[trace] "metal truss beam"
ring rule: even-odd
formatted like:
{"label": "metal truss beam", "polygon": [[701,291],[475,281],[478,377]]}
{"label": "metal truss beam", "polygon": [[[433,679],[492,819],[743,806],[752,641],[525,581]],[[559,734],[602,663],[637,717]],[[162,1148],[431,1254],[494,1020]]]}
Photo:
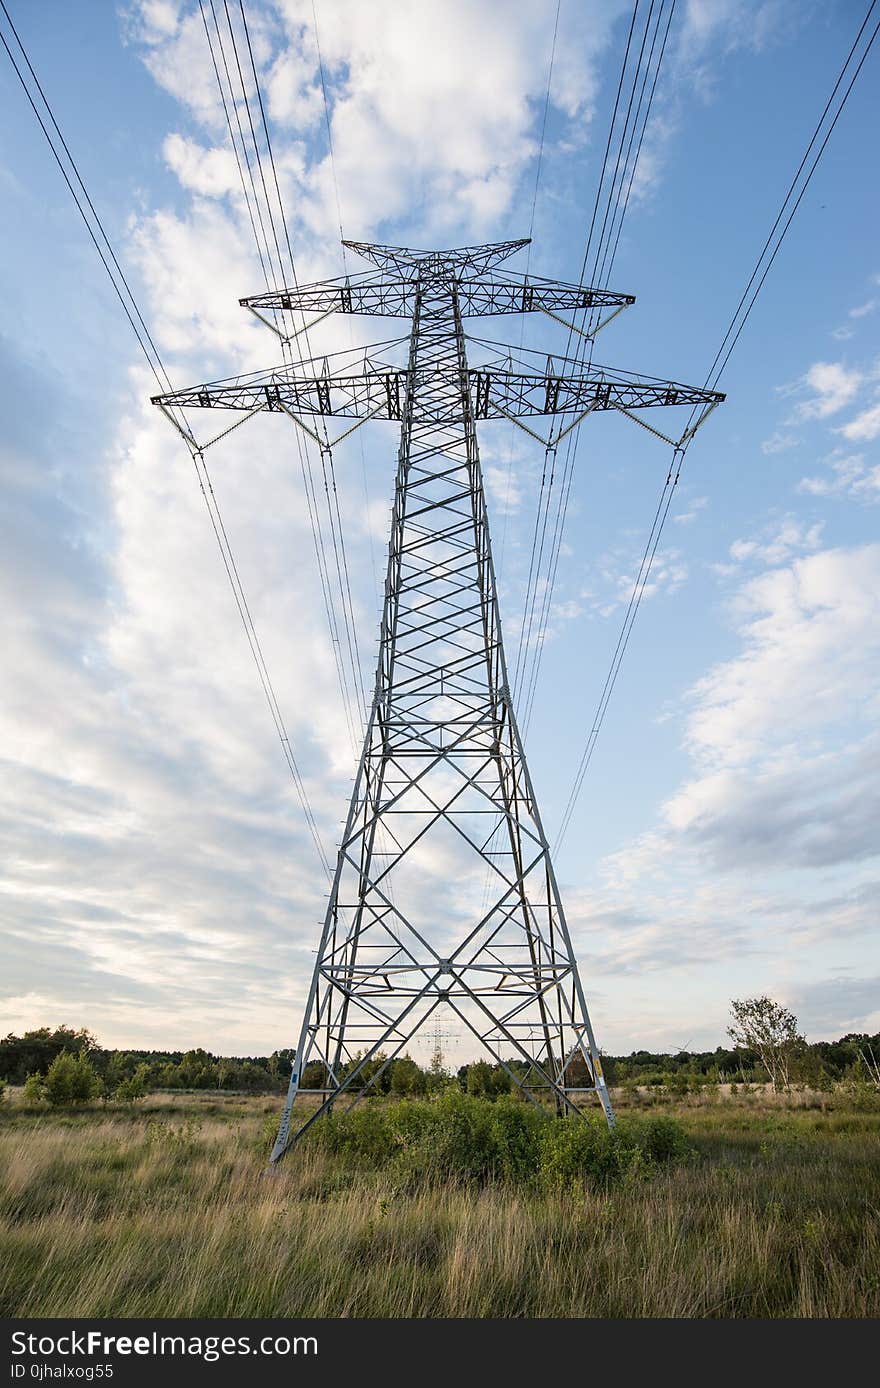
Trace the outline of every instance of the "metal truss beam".
{"label": "metal truss beam", "polygon": [[[707,405],[724,401],[724,394],[676,382],[631,375],[624,377],[597,365],[588,370],[569,372],[524,372],[487,368],[468,368],[461,374],[454,365],[436,373],[437,391],[428,420],[437,427],[448,421],[450,405],[466,389],[471,395],[476,420],[562,415],[591,409],[627,411],[659,407]],[[243,379],[210,383],[153,397],[153,403],[166,407],[285,411],[306,416],[401,419],[409,381],[408,369],[391,366],[352,374],[301,375],[284,366]]]}
{"label": "metal truss beam", "polygon": [[[412,318],[416,298],[418,281],[411,278],[374,276],[323,282],[243,298],[238,302],[260,316],[268,312],[292,311],[319,315],[308,326],[312,326],[332,312],[367,316]],[[560,321],[557,314],[594,308],[615,309],[627,307],[635,302],[634,296],[613,291],[533,278],[505,276],[492,278],[464,278],[457,282],[462,318],[541,312]],[[276,331],[272,323],[263,318],[266,325]]]}

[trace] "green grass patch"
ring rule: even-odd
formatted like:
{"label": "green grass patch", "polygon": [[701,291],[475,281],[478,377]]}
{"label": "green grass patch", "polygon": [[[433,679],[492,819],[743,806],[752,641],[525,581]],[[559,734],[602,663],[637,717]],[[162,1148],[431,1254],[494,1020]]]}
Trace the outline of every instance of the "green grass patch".
{"label": "green grass patch", "polygon": [[185,1096],[147,1101],[138,1113],[97,1106],[29,1114],[14,1096],[0,1111],[0,1314],[8,1316],[524,1317],[877,1317],[880,1311],[880,1114],[848,1108],[840,1094],[828,1110],[729,1099],[695,1107],[691,1100],[644,1112],[623,1111],[612,1134],[599,1113],[564,1120],[517,1100],[491,1102],[452,1092],[431,1101],[368,1101],[319,1123],[271,1175],[266,1174],[266,1129],[276,1127],[276,1103],[262,1099]]}

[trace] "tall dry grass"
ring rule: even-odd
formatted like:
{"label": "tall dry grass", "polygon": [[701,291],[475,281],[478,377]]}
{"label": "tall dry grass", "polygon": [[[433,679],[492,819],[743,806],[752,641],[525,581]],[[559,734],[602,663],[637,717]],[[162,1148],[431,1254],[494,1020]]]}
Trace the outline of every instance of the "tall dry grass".
{"label": "tall dry grass", "polygon": [[581,1187],[553,1197],[500,1185],[397,1188],[382,1171],[353,1176],[322,1150],[300,1148],[272,1176],[266,1176],[262,1131],[275,1105],[263,1099],[192,1097],[151,1100],[138,1114],[97,1110],[70,1115],[32,1114],[8,1102],[0,1120],[0,1313],[9,1316],[367,1316],[851,1317],[880,1315],[880,1115],[835,1105],[828,1112],[732,1100],[670,1109],[684,1124],[700,1156],[683,1166],[603,1192]]}

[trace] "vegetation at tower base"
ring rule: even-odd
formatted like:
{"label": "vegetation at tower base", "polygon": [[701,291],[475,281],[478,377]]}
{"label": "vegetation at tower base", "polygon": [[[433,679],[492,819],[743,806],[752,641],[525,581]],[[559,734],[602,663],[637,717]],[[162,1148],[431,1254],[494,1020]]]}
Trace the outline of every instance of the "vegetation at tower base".
{"label": "vegetation at tower base", "polygon": [[[326,1140],[310,1135],[270,1179],[264,1179],[267,1134],[278,1109],[276,1096],[170,1091],[135,1106],[93,1104],[65,1110],[29,1107],[15,1085],[0,1108],[0,1314],[8,1316],[481,1317],[843,1317],[880,1315],[880,1108],[859,1105],[845,1084],[831,1092],[797,1089],[788,1093],[740,1085],[708,1087],[680,1098],[654,1086],[633,1097],[614,1089],[619,1126],[631,1128],[633,1144],[654,1145],[657,1156],[603,1172],[604,1136],[597,1125],[531,1117],[528,1102],[440,1096],[429,1101],[381,1098],[354,1111],[367,1113],[431,1107],[443,1134],[444,1169],[470,1163],[471,1176],[440,1176],[435,1161],[418,1168],[382,1158],[383,1136],[372,1134],[373,1162],[345,1151],[341,1127]],[[518,1142],[544,1142],[540,1173],[517,1177]],[[662,1143],[684,1138],[685,1159],[667,1158]],[[463,1118],[473,1103],[477,1136],[468,1140]],[[566,1144],[594,1142],[587,1154]],[[502,1155],[487,1163],[485,1143]]]}
{"label": "vegetation at tower base", "polygon": [[308,1131],[304,1141],[334,1156],[344,1168],[384,1170],[399,1183],[430,1181],[481,1184],[491,1180],[507,1181],[549,1191],[574,1188],[578,1183],[605,1186],[648,1174],[661,1164],[687,1159],[690,1149],[682,1127],[669,1117],[624,1119],[612,1130],[596,1112],[583,1119],[557,1116],[547,1108],[524,1101],[519,1094],[508,1094],[493,1102],[464,1093],[453,1084],[429,1099],[363,1105],[343,1114],[329,1113]]}

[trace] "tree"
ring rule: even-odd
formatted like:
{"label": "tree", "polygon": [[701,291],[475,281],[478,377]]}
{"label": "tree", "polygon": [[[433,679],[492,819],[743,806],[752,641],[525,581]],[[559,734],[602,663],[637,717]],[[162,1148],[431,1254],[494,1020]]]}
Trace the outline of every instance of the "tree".
{"label": "tree", "polygon": [[216,1074],[214,1056],[201,1048],[195,1048],[184,1053],[178,1067],[179,1086],[189,1089],[204,1089],[216,1086]]}
{"label": "tree", "polygon": [[791,1011],[767,996],[731,1001],[732,1025],[727,1028],[728,1034],[737,1046],[756,1052],[775,1089],[789,1088],[792,1062],[806,1047],[805,1039],[798,1031],[797,1018]]}
{"label": "tree", "polygon": [[75,1030],[65,1026],[58,1026],[54,1030],[44,1027],[26,1032],[20,1037],[10,1033],[0,1043],[0,1074],[13,1084],[23,1083],[30,1072],[45,1075],[56,1056],[65,1050],[74,1053],[83,1051],[91,1052],[98,1048],[96,1038],[86,1029]]}
{"label": "tree", "polygon": [[26,1077],[24,1087],[24,1097],[27,1104],[33,1104],[42,1102],[44,1098],[44,1082],[42,1077],[39,1072],[31,1072]]}
{"label": "tree", "polygon": [[55,1107],[60,1107],[87,1102],[97,1095],[100,1083],[88,1057],[83,1051],[75,1055],[63,1050],[51,1064],[42,1085],[43,1096]]}
{"label": "tree", "polygon": [[149,1066],[145,1063],[140,1063],[129,1077],[120,1081],[116,1088],[113,1096],[115,1100],[125,1103],[134,1103],[145,1098],[149,1090]]}
{"label": "tree", "polygon": [[268,1060],[268,1071],[274,1078],[283,1078],[285,1083],[289,1078],[295,1056],[295,1048],[282,1048],[274,1051]]}
{"label": "tree", "polygon": [[486,1060],[479,1060],[466,1067],[466,1089],[469,1094],[480,1097],[494,1098],[500,1094],[509,1093],[511,1086],[510,1078],[502,1065],[490,1065]]}
{"label": "tree", "polygon": [[398,1096],[424,1093],[426,1085],[424,1073],[415,1061],[407,1054],[393,1061],[391,1068],[391,1092]]}

